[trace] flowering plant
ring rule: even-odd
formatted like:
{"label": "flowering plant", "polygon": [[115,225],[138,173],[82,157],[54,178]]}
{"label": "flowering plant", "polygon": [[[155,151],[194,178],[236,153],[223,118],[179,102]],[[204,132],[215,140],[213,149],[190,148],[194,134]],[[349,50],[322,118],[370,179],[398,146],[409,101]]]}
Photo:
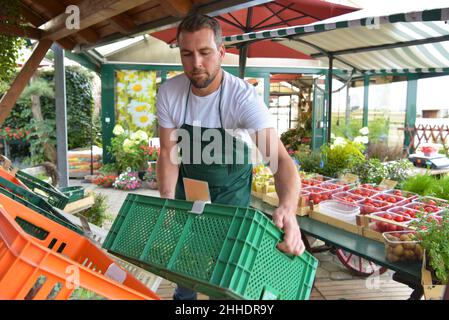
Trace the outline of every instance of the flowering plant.
{"label": "flowering plant", "polygon": [[24,138],[30,134],[30,131],[25,129],[15,128],[6,127],[4,128],[0,128],[0,139],[4,139],[8,141],[15,140],[20,140]]}
{"label": "flowering plant", "polygon": [[148,163],[148,167],[146,171],[144,176],[144,180],[149,181],[155,181],[157,180],[156,173],[156,161],[152,161]]}
{"label": "flowering plant", "polygon": [[148,146],[141,146],[140,148],[142,149],[145,160],[146,161],[157,161],[160,152],[160,148],[156,147]]}
{"label": "flowering plant", "polygon": [[141,187],[141,182],[139,178],[138,177],[138,173],[133,171],[128,167],[126,172],[120,174],[116,179],[113,185],[116,189],[125,190],[133,190],[137,189]]}
{"label": "flowering plant", "polygon": [[118,176],[112,175],[108,175],[104,176],[99,176],[93,180],[93,183],[100,186],[105,188],[110,187],[112,186],[115,181],[117,177]]}
{"label": "flowering plant", "polygon": [[125,171],[128,166],[133,170],[138,171],[146,168],[147,156],[144,152],[144,148],[148,147],[148,140],[149,138],[146,132],[140,130],[133,132],[126,130],[120,125],[116,125],[113,130],[115,137],[112,138],[109,150],[114,156],[116,160],[117,168],[121,172]]}

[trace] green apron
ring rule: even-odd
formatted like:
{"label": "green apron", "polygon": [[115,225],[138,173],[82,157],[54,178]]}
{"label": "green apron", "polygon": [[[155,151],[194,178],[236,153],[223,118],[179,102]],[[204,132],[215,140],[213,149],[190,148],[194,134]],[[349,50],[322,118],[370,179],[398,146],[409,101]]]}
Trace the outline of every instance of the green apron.
{"label": "green apron", "polygon": [[[179,168],[179,172],[175,194],[175,199],[185,200],[185,194],[183,182],[184,177],[208,182],[210,195],[212,203],[217,203],[245,207],[249,206],[252,180],[252,165],[250,161],[250,150],[247,144],[240,140],[230,135],[224,130],[222,121],[221,112],[222,91],[223,81],[220,86],[220,92],[218,109],[221,127],[212,129],[220,132],[222,150],[212,149],[213,152],[207,152],[216,159],[221,159],[221,163],[212,162],[211,164],[205,164],[202,156],[199,164],[193,164],[193,150],[201,150],[201,156],[205,148],[214,141],[202,141],[203,133],[210,128],[196,127],[185,123],[191,87],[190,84],[185,107],[184,118],[181,128],[188,132],[189,141],[184,141],[180,146],[181,136],[178,136],[178,144],[181,149],[181,156],[183,156],[183,147],[190,148],[190,163],[183,157]],[[243,157],[239,156],[241,164],[237,164],[237,151],[243,150]],[[193,135],[194,129],[201,133],[199,140]],[[225,141],[232,141],[232,147],[225,148]],[[240,149],[236,148],[240,143]]]}

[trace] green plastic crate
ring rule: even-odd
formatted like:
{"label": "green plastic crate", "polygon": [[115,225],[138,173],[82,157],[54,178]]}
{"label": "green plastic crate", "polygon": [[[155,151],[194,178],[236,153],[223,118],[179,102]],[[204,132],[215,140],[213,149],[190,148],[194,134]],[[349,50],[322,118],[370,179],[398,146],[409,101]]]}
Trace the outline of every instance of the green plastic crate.
{"label": "green plastic crate", "polygon": [[45,216],[62,225],[80,234],[84,234],[82,230],[67,219],[42,198],[35,194],[1,177],[0,178],[0,192],[5,195],[14,200]]}
{"label": "green plastic crate", "polygon": [[68,203],[70,203],[84,198],[84,188],[81,186],[73,186],[71,187],[63,187],[58,189],[62,192],[62,193],[68,197]]}
{"label": "green plastic crate", "polygon": [[35,177],[20,170],[16,173],[16,177],[21,181],[29,188],[34,192],[45,198],[50,204],[57,208],[62,209],[66,206],[69,200],[69,197],[50,184]]}
{"label": "green plastic crate", "polygon": [[254,300],[263,299],[308,300],[312,288],[318,262],[313,256],[306,252],[298,257],[289,256],[280,251],[276,247],[282,237],[282,233],[269,218],[259,211],[249,208],[207,204],[203,213],[199,215],[189,212],[192,208],[193,202],[157,198],[129,193],[103,245],[109,252],[169,280],[216,298],[250,299]]}

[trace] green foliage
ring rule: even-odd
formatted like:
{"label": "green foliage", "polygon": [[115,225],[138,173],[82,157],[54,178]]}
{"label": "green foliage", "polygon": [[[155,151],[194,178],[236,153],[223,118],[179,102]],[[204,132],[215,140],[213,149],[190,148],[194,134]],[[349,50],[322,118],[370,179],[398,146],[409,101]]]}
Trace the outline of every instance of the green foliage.
{"label": "green foliage", "polygon": [[[26,161],[30,164],[36,164],[43,160],[43,147],[42,140],[38,140],[39,133],[47,132],[51,144],[55,145],[56,141],[56,137],[54,87],[53,79],[54,77],[54,70],[41,72],[25,89],[12,111],[4,123],[4,127],[17,128],[24,129],[35,133],[26,140],[31,144],[30,149],[31,157]],[[72,66],[67,66],[66,72],[67,112],[68,138],[68,145],[69,149],[85,147],[90,146],[90,135],[92,129],[93,140],[93,144],[101,146],[101,126],[99,117],[94,117],[92,124],[91,121],[91,116],[93,112],[93,101],[91,79],[90,73],[78,67]],[[39,122],[33,119],[30,97],[34,94],[40,96],[42,115],[45,121]]]}
{"label": "green foliage", "polygon": [[392,161],[397,160],[402,158],[402,146],[398,145],[393,147],[389,147],[387,143],[383,141],[378,141],[374,140],[369,143],[367,150],[367,158],[374,158],[378,159],[382,161]]}
{"label": "green foliage", "polygon": [[107,202],[107,196],[100,193],[91,193],[94,197],[94,205],[82,213],[87,218],[88,222],[96,225],[101,227],[104,222],[111,219],[111,216],[107,212],[108,207]]}
{"label": "green foliage", "polygon": [[54,88],[49,82],[42,78],[37,78],[30,82],[30,83],[23,91],[19,99],[19,103],[31,105],[30,100],[32,95],[37,95],[43,97],[49,98],[53,98],[54,96]]}
{"label": "green foliage", "polygon": [[[92,134],[95,138],[100,130],[99,121],[92,126],[93,103],[92,88],[92,77],[90,73],[79,67],[75,66],[70,66],[66,68],[66,90],[67,112],[68,148],[70,149],[86,147],[90,146],[90,136],[92,128]],[[54,97],[47,99],[42,99],[46,107],[44,117],[49,118],[55,118],[55,110]],[[42,73],[42,78],[53,86],[54,84],[54,70]]]}
{"label": "green foliage", "polygon": [[428,191],[432,196],[443,199],[449,200],[449,176],[445,175],[447,176],[441,177],[442,178],[436,180],[434,184],[431,185]]}
{"label": "green foliage", "polygon": [[430,175],[426,174],[422,175],[415,175],[410,177],[406,180],[400,185],[400,189],[411,192],[416,193],[420,195],[429,195],[429,191],[432,186],[436,181],[436,179]]}
{"label": "green foliage", "polygon": [[135,147],[124,150],[124,142],[128,139],[126,135],[120,135],[111,139],[111,144],[108,148],[108,151],[114,155],[116,162],[116,166],[119,172],[125,172],[128,167],[134,171],[138,171],[144,166],[143,151],[139,146],[146,146],[148,142],[143,141]]}
{"label": "green foliage", "polygon": [[[18,55],[20,49],[24,44],[23,38],[0,35],[0,44],[1,42],[0,51],[0,88],[6,91],[16,71]],[[20,1],[16,0],[0,0],[1,15],[8,18],[2,19],[2,23],[8,25],[21,25],[22,21],[20,13]]]}
{"label": "green foliage", "polygon": [[120,171],[119,170],[117,166],[116,163],[109,163],[107,164],[103,164],[101,168],[100,167],[99,172],[105,175],[111,174],[112,173],[116,174]]}
{"label": "green foliage", "polygon": [[[383,118],[377,118],[375,119],[370,119],[368,125],[369,133],[368,135],[370,142],[382,141],[386,141],[388,137],[389,127],[390,123],[389,119]],[[362,127],[362,123],[361,119],[351,119],[348,126],[342,125],[337,125],[335,117],[332,120],[332,127],[331,129],[333,134],[338,137],[344,137],[352,139],[353,138],[360,135],[359,131]]]}
{"label": "green foliage", "polygon": [[382,162],[378,159],[373,158],[368,160],[359,162],[353,166],[350,172],[357,175],[362,183],[374,183],[379,184],[383,179],[387,179],[396,181],[400,183],[405,180],[409,177],[409,171],[412,166],[411,162],[406,159],[398,161],[385,163],[386,162]]}
{"label": "green foliage", "polygon": [[388,176],[388,171],[385,165],[378,159],[370,159],[366,161],[361,161],[355,164],[351,170],[351,173],[356,174],[359,178],[361,183],[374,183],[378,184],[384,179]]}
{"label": "green foliage", "polygon": [[349,125],[348,126],[344,125],[344,119],[339,121],[338,126],[336,121],[340,120],[336,117],[332,117],[332,124],[331,131],[335,136],[340,137],[353,138],[359,135],[359,131],[362,127],[362,123],[361,119],[350,119]]}
{"label": "green foliage", "polygon": [[36,165],[45,162],[46,160],[44,153],[44,144],[47,143],[51,145],[56,145],[56,138],[54,133],[56,124],[56,121],[52,119],[42,120],[43,121],[32,119],[31,118],[30,123],[27,127],[30,131],[30,134],[28,136],[28,141],[30,144],[30,152],[31,156],[27,159],[24,160],[24,163],[32,165]]}
{"label": "green foliage", "polygon": [[402,160],[391,162],[389,162],[385,164],[388,174],[387,173],[386,179],[393,180],[399,182],[399,183],[407,179],[410,175],[410,171],[413,167],[413,165],[408,159],[404,159]]}
{"label": "green foliage", "polygon": [[319,152],[314,152],[310,150],[310,147],[306,146],[302,146],[294,153],[293,157],[297,160],[299,165],[300,165],[301,170],[308,172],[318,172],[321,168],[320,169],[321,160],[321,156]]}
{"label": "green foliage", "polygon": [[363,161],[365,161],[365,158],[362,152],[363,146],[359,144],[352,141],[347,140],[345,144],[341,145],[335,145],[335,144],[331,146],[325,145],[321,147],[321,151],[324,162],[324,166],[317,172],[326,176],[333,177],[337,177],[341,174],[350,171],[354,166]]}
{"label": "green foliage", "polygon": [[426,251],[429,260],[429,264],[435,273],[436,279],[442,284],[447,284],[449,279],[449,212],[447,211],[442,215],[442,219],[440,223],[435,219],[421,218],[416,225],[419,231],[419,234],[421,238],[421,245]]}

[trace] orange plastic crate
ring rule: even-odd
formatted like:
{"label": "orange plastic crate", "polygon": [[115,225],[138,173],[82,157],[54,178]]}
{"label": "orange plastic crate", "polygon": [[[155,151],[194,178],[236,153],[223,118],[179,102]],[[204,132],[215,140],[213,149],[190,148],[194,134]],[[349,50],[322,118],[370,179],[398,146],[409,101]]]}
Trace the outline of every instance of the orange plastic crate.
{"label": "orange plastic crate", "polygon": [[[31,299],[36,300],[47,299],[68,300],[75,289],[80,287],[108,299],[126,300],[137,299],[159,300],[158,296],[112,260],[99,248],[87,239],[5,196],[0,194],[0,299]],[[25,232],[16,221],[21,221],[21,225],[25,222],[34,228],[39,229],[42,240],[33,237]]]}
{"label": "orange plastic crate", "polygon": [[0,167],[0,177],[1,177],[17,185],[26,189],[27,190],[29,190],[29,188],[17,178],[9,172],[2,167]]}

